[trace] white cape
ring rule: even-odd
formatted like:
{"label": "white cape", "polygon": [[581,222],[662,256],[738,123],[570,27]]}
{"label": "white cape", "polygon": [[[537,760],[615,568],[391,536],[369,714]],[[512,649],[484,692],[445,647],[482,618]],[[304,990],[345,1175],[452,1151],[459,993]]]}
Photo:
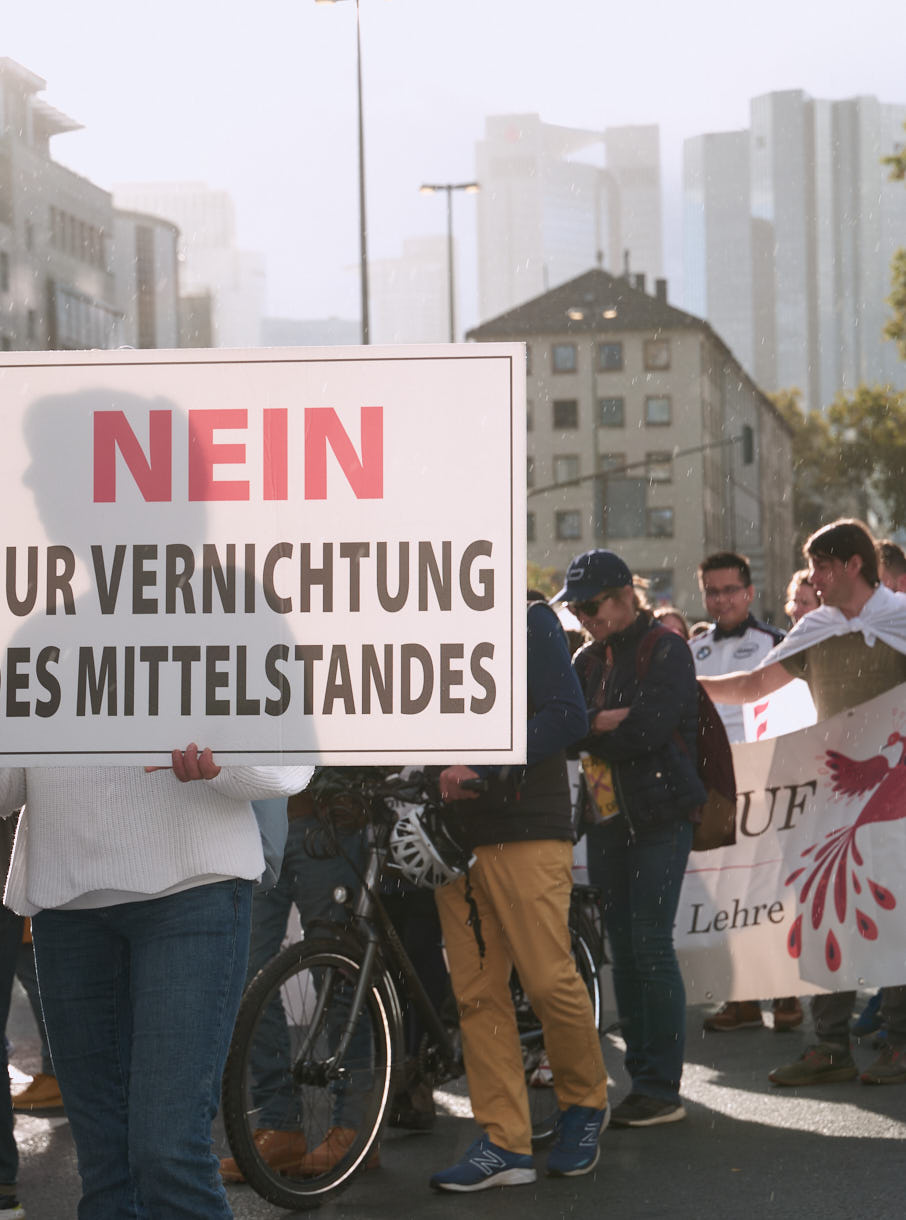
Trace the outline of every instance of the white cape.
{"label": "white cape", "polygon": [[906,653],[906,594],[896,593],[882,585],[874,591],[857,617],[848,618],[837,608],[823,605],[805,615],[777,645],[764,657],[757,668],[761,668],[789,657],[829,638],[855,632],[861,632],[867,646],[872,648],[878,639],[901,653]]}

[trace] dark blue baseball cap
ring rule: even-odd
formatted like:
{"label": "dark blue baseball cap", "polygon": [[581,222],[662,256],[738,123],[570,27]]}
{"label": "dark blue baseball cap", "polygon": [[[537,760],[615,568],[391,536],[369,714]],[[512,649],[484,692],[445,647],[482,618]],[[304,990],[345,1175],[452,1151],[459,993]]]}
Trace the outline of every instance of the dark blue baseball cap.
{"label": "dark blue baseball cap", "polygon": [[574,602],[590,599],[607,589],[627,587],[633,584],[632,575],[626,563],[614,552],[604,549],[594,549],[579,555],[571,563],[567,571],[564,587],[550,600]]}

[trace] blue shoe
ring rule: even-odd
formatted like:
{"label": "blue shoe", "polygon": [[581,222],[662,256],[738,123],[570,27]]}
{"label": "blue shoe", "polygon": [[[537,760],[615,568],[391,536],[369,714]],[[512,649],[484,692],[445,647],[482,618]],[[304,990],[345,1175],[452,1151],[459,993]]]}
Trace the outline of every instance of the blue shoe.
{"label": "blue shoe", "polygon": [[432,1189],[459,1192],[473,1192],[497,1186],[509,1186],[536,1182],[536,1173],[532,1156],[510,1152],[494,1144],[486,1135],[482,1135],[470,1147],[461,1161],[450,1168],[433,1175],[429,1181]]}
{"label": "blue shoe", "polygon": [[883,993],[879,990],[869,998],[864,1009],[852,1026],[852,1034],[857,1037],[864,1037],[876,1032],[882,1027],[882,1019],[880,1013],[880,1007]]}
{"label": "blue shoe", "polygon": [[599,1161],[599,1138],[609,1123],[610,1109],[609,1103],[603,1110],[573,1105],[562,1112],[557,1122],[556,1139],[548,1157],[547,1168],[548,1175],[558,1177],[577,1176],[591,1172]]}

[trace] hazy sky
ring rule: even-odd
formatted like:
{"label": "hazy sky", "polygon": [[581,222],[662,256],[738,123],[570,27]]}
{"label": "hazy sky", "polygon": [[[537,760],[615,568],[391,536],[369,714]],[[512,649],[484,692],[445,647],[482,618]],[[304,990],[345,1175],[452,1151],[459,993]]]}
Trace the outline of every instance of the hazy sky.
{"label": "hazy sky", "polygon": [[[466,181],[474,175],[474,148],[487,114],[538,112],[548,122],[591,128],[634,123],[660,124],[667,211],[668,276],[676,280],[681,239],[677,207],[683,137],[748,125],[748,98],[774,89],[801,88],[819,98],[873,94],[886,102],[906,102],[903,0],[763,0],[747,6],[720,0],[626,0],[361,0],[370,253],[373,258],[397,256],[406,236],[445,231],[444,201],[417,194],[421,181]],[[269,313],[293,317],[358,316],[354,3],[332,5],[304,0],[158,0],[150,4],[121,0],[0,0],[0,51],[48,80],[44,99],[85,125],[85,131],[54,137],[54,157],[106,188],[119,181],[198,180],[229,190],[236,202],[240,245],[267,256]],[[462,195],[455,200],[464,326],[475,322],[474,199]]]}

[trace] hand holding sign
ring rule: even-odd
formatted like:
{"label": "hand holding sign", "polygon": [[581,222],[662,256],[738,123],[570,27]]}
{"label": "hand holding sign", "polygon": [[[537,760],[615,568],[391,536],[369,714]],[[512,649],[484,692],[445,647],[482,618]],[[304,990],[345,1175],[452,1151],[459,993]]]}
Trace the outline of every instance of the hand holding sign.
{"label": "hand holding sign", "polygon": [[[221,768],[215,764],[211,748],[206,748],[200,751],[195,743],[190,743],[184,752],[176,748],[172,753],[172,770],[177,779],[184,783],[196,780],[214,779],[220,772]],[[145,766],[145,772],[149,773],[168,768]]]}

